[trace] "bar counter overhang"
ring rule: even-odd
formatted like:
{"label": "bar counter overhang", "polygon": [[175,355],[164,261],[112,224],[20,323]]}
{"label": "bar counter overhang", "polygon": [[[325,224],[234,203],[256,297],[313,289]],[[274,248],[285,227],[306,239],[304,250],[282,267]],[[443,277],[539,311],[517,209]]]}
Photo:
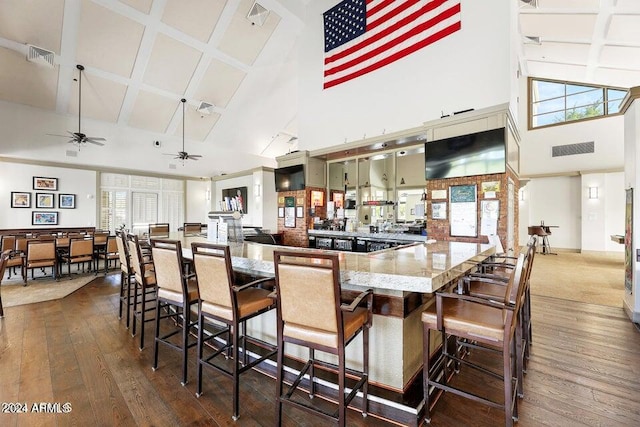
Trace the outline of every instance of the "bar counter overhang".
{"label": "bar counter overhang", "polygon": [[[374,317],[370,335],[370,371],[369,380],[371,384],[402,395],[421,372],[423,357],[421,312],[434,301],[432,294],[471,270],[480,262],[495,253],[495,247],[487,244],[456,242],[420,242],[369,253],[340,252],[341,281],[343,290],[359,291],[370,288],[374,289]],[[241,243],[230,243],[233,267],[236,272],[255,277],[274,275],[273,254],[274,249],[298,251],[319,250],[295,247],[285,247],[245,242]],[[247,323],[248,333],[270,343],[276,343],[275,310]],[[346,357],[348,366],[361,369],[361,336],[347,346]],[[286,345],[286,355],[295,359],[302,359],[307,356],[307,350],[293,345]],[[419,412],[419,408],[393,404],[396,410],[407,412],[407,419],[414,419]],[[203,237],[181,237],[186,257],[190,255],[190,242],[195,241],[205,241]],[[315,352],[318,359],[335,362],[331,355]],[[374,393],[369,395],[372,401],[377,399]]]}

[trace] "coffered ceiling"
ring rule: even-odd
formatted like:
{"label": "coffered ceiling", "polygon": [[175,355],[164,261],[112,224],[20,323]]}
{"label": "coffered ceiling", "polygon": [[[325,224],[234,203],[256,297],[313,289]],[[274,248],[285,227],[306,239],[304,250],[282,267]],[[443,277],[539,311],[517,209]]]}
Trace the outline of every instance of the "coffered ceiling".
{"label": "coffered ceiling", "polygon": [[[68,153],[55,161],[106,166],[111,160],[103,154],[117,146],[121,157],[127,158],[125,148],[134,150],[136,161],[125,162],[125,167],[161,173],[206,176],[242,171],[261,165],[275,166],[275,157],[298,148],[296,118],[298,109],[297,40],[303,28],[302,18],[309,0],[257,0],[267,13],[263,23],[248,19],[255,0],[0,0],[0,105],[42,118],[12,133],[14,142],[0,141],[0,156],[28,157],[17,145],[31,144],[30,156],[50,161],[52,152]],[[523,75],[624,87],[640,85],[640,0],[512,0],[518,2],[521,39],[518,47]],[[67,154],[76,148],[61,138],[46,135],[77,131],[78,98],[77,63],[85,67],[82,83],[82,133],[106,138],[105,147],[89,146],[79,157]],[[187,98],[185,134],[187,153],[204,155],[201,160],[183,164],[164,153],[177,153],[182,145],[182,113],[180,98]],[[27,61],[28,44],[53,52],[53,67]],[[202,101],[213,106],[197,111]],[[161,141],[161,149],[154,148],[153,141]]]}

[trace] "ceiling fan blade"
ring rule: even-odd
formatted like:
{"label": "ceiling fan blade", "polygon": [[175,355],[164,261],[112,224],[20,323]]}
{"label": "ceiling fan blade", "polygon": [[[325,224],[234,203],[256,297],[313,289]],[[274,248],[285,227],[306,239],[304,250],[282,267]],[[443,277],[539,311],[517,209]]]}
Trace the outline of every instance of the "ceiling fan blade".
{"label": "ceiling fan blade", "polygon": [[94,144],[100,146],[104,146],[105,144],[93,138],[86,138],[85,140],[86,142]]}
{"label": "ceiling fan blade", "polygon": [[203,156],[201,155],[188,155],[187,158],[195,160],[197,160]]}
{"label": "ceiling fan blade", "polygon": [[106,141],[106,139],[101,137],[85,137],[89,140],[98,141]]}
{"label": "ceiling fan blade", "polygon": [[176,156],[176,154],[174,153],[162,153],[163,155]]}
{"label": "ceiling fan blade", "polygon": [[45,134],[49,136],[62,137],[69,138],[69,135],[52,134],[51,134]]}

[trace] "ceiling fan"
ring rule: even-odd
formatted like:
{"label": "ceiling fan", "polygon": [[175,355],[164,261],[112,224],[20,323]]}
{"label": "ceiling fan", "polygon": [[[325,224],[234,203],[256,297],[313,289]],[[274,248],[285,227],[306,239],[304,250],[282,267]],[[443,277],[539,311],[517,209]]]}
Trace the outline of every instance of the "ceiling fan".
{"label": "ceiling fan", "polygon": [[203,155],[194,155],[188,154],[185,150],[184,146],[185,142],[185,112],[186,98],[181,98],[182,106],[182,111],[183,115],[182,126],[182,151],[180,151],[176,154],[168,153],[163,154],[168,155],[175,156],[174,159],[179,159],[183,161],[186,160],[199,160]]}
{"label": "ceiling fan", "polygon": [[91,137],[84,134],[81,130],[81,110],[82,88],[82,72],[84,69],[83,65],[78,64],[76,67],[79,71],[79,76],[78,80],[79,84],[78,89],[79,93],[78,110],[78,131],[76,132],[67,131],[69,135],[46,134],[46,135],[70,138],[69,143],[76,144],[79,148],[87,143],[96,144],[94,145],[103,146],[105,145],[100,141],[106,141],[106,139],[101,137]]}

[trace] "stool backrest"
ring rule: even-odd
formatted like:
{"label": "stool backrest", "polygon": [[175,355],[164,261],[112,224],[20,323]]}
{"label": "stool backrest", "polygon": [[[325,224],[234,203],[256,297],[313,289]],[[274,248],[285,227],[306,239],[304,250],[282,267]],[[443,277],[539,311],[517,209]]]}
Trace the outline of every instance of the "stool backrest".
{"label": "stool backrest", "polygon": [[157,286],[180,294],[186,294],[187,290],[186,282],[182,273],[182,253],[181,242],[177,240],[159,239],[151,239],[151,247]]}
{"label": "stool backrest", "polygon": [[231,287],[234,283],[234,277],[231,260],[230,250],[228,246],[204,243],[192,243],[193,259],[195,272],[198,278],[198,283],[200,299],[204,302],[215,304],[223,307],[227,309],[233,309],[233,299],[231,293]]}
{"label": "stool backrest", "polygon": [[540,226],[529,226],[528,229],[528,234],[531,235],[537,235],[542,237],[548,235],[548,234],[544,227]]}

